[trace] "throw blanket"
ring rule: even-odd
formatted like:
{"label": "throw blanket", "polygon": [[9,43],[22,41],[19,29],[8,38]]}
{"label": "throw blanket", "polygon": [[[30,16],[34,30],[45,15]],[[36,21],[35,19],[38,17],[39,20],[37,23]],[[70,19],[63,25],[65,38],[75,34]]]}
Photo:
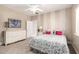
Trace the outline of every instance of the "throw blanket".
{"label": "throw blanket", "polygon": [[38,35],[40,36],[33,37],[29,39],[29,46],[36,49],[41,51],[42,52],[50,54],[68,54],[69,52],[69,50],[67,44],[66,37],[64,35],[60,36],[54,35]]}

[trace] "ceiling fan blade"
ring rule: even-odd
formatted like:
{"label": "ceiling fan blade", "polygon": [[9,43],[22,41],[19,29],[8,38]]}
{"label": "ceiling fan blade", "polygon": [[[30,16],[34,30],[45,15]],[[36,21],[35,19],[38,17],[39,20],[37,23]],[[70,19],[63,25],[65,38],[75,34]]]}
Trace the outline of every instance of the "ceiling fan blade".
{"label": "ceiling fan blade", "polygon": [[41,6],[38,4],[29,4],[28,6],[29,8],[36,7],[34,8]]}

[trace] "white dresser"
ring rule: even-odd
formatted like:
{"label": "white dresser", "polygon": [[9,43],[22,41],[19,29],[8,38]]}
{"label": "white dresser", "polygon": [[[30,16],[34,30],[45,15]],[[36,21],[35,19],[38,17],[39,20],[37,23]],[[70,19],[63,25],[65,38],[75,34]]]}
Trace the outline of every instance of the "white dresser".
{"label": "white dresser", "polygon": [[7,44],[15,42],[21,40],[26,39],[26,30],[8,30],[10,31],[6,31],[4,35],[5,36],[4,40],[4,44],[7,45]]}

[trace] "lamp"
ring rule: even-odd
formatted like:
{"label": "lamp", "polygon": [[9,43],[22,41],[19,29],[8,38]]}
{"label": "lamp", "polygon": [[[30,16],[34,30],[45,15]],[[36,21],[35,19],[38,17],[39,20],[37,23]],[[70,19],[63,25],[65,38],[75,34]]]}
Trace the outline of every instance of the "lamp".
{"label": "lamp", "polygon": [[42,32],[43,30],[42,26],[41,25],[38,29],[38,32]]}

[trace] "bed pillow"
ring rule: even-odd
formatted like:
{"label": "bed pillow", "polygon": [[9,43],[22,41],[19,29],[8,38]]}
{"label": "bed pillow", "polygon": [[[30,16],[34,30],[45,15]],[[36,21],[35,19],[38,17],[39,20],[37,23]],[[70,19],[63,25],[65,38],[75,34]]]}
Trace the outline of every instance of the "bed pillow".
{"label": "bed pillow", "polygon": [[62,31],[56,31],[56,35],[62,35]]}
{"label": "bed pillow", "polygon": [[51,31],[46,31],[42,34],[46,34],[50,35],[51,33]]}

